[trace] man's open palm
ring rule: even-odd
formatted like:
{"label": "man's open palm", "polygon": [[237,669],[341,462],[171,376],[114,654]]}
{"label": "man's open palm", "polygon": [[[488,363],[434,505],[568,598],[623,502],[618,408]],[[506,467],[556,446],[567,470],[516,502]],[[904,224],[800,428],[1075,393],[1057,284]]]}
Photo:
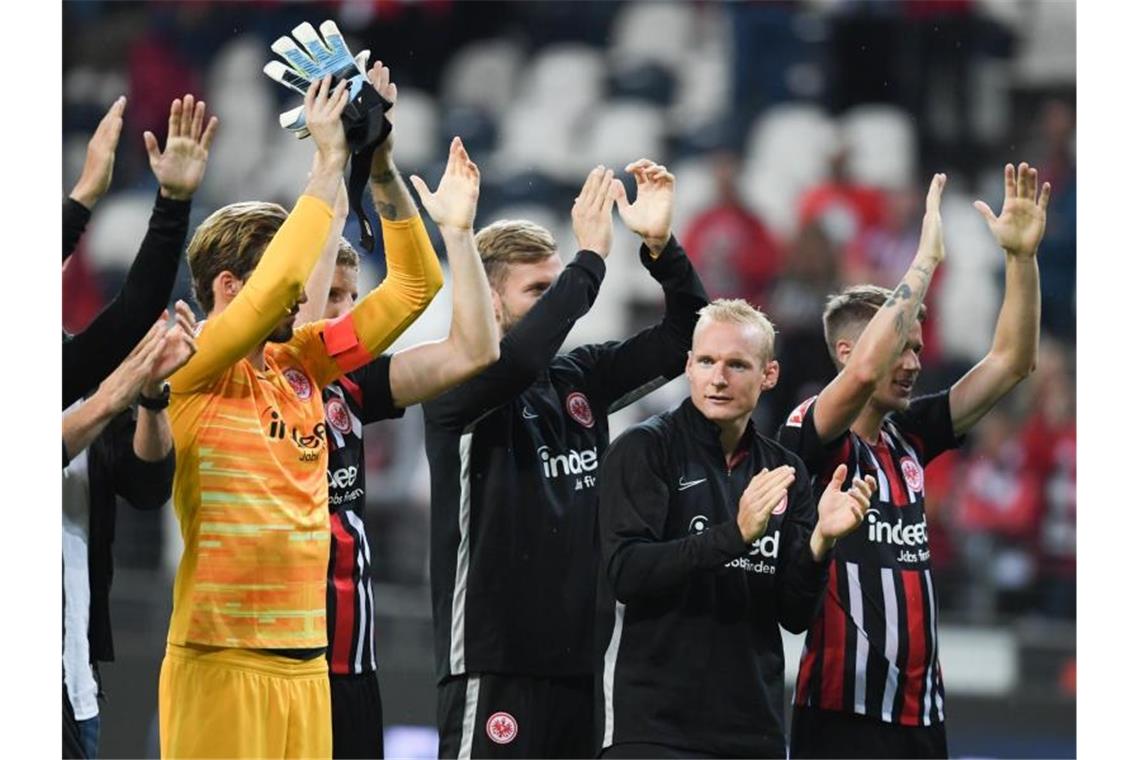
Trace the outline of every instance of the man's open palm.
{"label": "man's open palm", "polygon": [[1007,164],[1004,171],[1005,187],[1005,197],[1000,216],[996,217],[988,205],[980,199],[973,204],[986,221],[999,246],[1012,255],[1029,256],[1035,255],[1044,232],[1046,220],[1046,209],[1051,192],[1051,185],[1045,181],[1038,195],[1038,171],[1023,161],[1016,170],[1012,164]]}
{"label": "man's open palm", "polygon": [[195,102],[193,95],[187,94],[180,100],[172,101],[165,150],[160,153],[157,138],[149,131],[144,132],[144,139],[151,167],[165,195],[178,200],[188,200],[197,189],[203,178],[209,151],[218,123],[215,115],[203,129],[206,105],[204,101]]}

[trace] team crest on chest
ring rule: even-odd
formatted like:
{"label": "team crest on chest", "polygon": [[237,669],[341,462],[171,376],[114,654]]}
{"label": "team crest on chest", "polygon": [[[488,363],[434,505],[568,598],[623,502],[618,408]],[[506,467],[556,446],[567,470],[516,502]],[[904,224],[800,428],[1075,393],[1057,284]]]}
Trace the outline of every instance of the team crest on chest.
{"label": "team crest on chest", "polygon": [[594,424],[594,417],[590,406],[587,399],[583,393],[579,392],[573,392],[567,396],[565,404],[568,413],[573,419],[586,428],[592,428]]}
{"label": "team crest on chest", "polygon": [[501,745],[511,743],[518,735],[518,725],[516,720],[510,713],[499,711],[489,717],[486,724],[486,732],[491,741]]}
{"label": "team crest on chest", "polygon": [[283,375],[300,400],[306,400],[310,398],[312,394],[312,385],[308,377],[301,371],[295,368],[289,368],[283,371]]}
{"label": "team crest on chest", "polygon": [[352,419],[348,409],[344,401],[336,396],[328,400],[325,406],[325,416],[331,426],[341,434],[346,435],[350,433],[352,429]]}
{"label": "team crest on chest", "polygon": [[923,491],[924,481],[924,475],[922,469],[911,456],[905,456],[900,459],[900,464],[903,475],[910,490],[917,493]]}

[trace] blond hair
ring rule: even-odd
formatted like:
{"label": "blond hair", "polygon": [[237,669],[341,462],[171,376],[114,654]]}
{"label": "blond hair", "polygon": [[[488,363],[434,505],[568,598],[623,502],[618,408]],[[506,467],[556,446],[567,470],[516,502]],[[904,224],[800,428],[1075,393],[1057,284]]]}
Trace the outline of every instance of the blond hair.
{"label": "blond hair", "polygon": [[[849,286],[839,294],[835,294],[828,297],[822,318],[826,343],[833,362],[839,366],[836,344],[841,338],[856,339],[879,309],[892,296],[892,292],[883,287],[867,284]],[[921,323],[926,317],[926,304],[920,304],[917,317]]]}
{"label": "blond hair", "polygon": [[344,266],[359,269],[360,261],[359,255],[355,250],[350,242],[341,236],[338,242],[338,248],[336,262],[337,267]]}
{"label": "blond hair", "polygon": [[764,343],[762,358],[766,361],[773,357],[776,331],[768,316],[743,299],[721,299],[712,301],[698,311],[698,320],[694,328],[694,336],[701,327],[711,322],[730,323],[755,327],[759,332]]}
{"label": "blond hair", "polygon": [[538,262],[558,254],[557,246],[550,232],[541,226],[525,220],[499,220],[481,229],[475,236],[475,243],[491,286],[499,289],[511,264]]}
{"label": "blond hair", "polygon": [[226,271],[243,280],[255,269],[266,247],[289,215],[279,204],[263,202],[240,202],[227,205],[215,211],[198,226],[187,248],[187,257],[195,299],[206,314],[210,313],[214,306],[213,282],[218,275]]}

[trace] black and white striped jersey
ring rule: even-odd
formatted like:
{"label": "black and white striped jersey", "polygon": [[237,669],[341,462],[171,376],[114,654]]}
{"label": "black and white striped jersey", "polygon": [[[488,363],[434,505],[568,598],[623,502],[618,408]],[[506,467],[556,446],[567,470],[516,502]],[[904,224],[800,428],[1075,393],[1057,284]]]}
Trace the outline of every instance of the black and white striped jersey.
{"label": "black and white striped jersey", "polygon": [[827,484],[838,464],[847,463],[849,479],[873,473],[879,485],[863,526],[837,542],[829,571],[826,598],[808,633],[796,683],[794,704],[865,715],[890,723],[914,726],[944,721],[944,691],[938,655],[936,593],[931,568],[924,501],[924,466],[940,453],[961,444],[954,436],[947,391],[913,400],[905,412],[887,415],[878,442],[872,445],[850,431],[827,445],[820,441],[814,422],[814,397],[795,408],[777,435],[780,441],[801,456],[812,473],[817,496]]}
{"label": "black and white striped jersey", "polygon": [[405,411],[393,404],[389,376],[391,356],[383,356],[335,381],[322,390],[329,447],[328,494],[331,539],[327,585],[328,660],[332,674],[357,674],[375,671],[374,612],[371,576],[371,555],[364,524],[365,482],[363,426],[377,420],[401,417]]}
{"label": "black and white striped jersey", "polygon": [[609,440],[607,414],[682,372],[698,310],[708,302],[702,286],[681,247],[672,239],[656,260],[641,246],[641,261],[665,290],[666,309],[662,321],[627,340],[585,346],[555,355],[573,325],[592,306],[605,272],[604,260],[592,251],[580,251],[549,289],[501,342],[499,360],[479,375],[424,406],[427,453],[432,473],[431,578],[438,678],[474,672],[554,677],[592,674],[593,615],[597,558],[596,519],[597,469]]}

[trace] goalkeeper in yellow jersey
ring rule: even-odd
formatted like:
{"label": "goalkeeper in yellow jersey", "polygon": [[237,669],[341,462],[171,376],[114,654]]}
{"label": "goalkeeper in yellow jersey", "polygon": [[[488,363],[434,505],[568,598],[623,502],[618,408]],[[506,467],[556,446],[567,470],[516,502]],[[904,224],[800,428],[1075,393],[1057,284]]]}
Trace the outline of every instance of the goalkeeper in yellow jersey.
{"label": "goalkeeper in yellow jersey", "polygon": [[442,284],[442,273],[420,217],[382,221],[388,272],[385,281],[341,318],[293,327],[299,304],[305,303],[304,285],[334,229],[332,210],[349,152],[341,117],[349,98],[345,88],[326,77],[307,89],[304,120],[317,148],[308,185],[290,214],[272,203],[234,203],[215,212],[196,230],[187,252],[196,299],[208,316],[197,337],[198,354],[170,379],[170,414],[176,453],[174,504],[185,546],[175,580],[173,609],[159,689],[161,751],[164,757],[329,757],[331,753],[329,690],[326,659],[325,584],[329,546],[326,473],[327,446],[321,388],[379,355],[424,309]]}

